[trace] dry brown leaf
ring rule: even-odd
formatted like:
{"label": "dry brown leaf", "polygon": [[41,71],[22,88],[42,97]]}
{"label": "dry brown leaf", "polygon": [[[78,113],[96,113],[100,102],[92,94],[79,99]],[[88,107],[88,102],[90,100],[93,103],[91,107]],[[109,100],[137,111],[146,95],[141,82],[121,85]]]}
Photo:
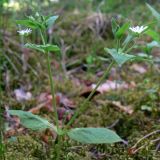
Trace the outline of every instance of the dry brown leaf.
{"label": "dry brown leaf", "polygon": [[102,100],[98,100],[96,101],[100,104],[104,104],[102,105],[106,104],[104,105],[109,104],[117,108],[126,113],[130,115],[133,114],[134,110],[133,111],[132,106],[128,106],[130,105],[126,106],[122,105],[121,102],[117,101],[111,101],[107,100],[103,101]]}
{"label": "dry brown leaf", "polygon": [[147,69],[142,66],[138,64],[133,64],[131,67],[131,69],[135,70],[135,71],[140,73],[143,74],[147,72]]}

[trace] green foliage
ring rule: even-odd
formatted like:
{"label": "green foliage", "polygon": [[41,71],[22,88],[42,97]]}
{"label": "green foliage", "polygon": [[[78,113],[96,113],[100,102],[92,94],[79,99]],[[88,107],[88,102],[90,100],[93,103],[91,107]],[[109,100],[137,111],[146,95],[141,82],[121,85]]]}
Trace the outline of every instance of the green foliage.
{"label": "green foliage", "polygon": [[28,43],[24,45],[26,46],[24,47],[37,50],[44,53],[49,52],[56,52],[60,50],[58,46],[56,45],[46,44],[44,45],[40,45]]}
{"label": "green foliage", "polygon": [[42,28],[42,24],[41,24],[38,22],[32,19],[27,19],[29,20],[17,20],[16,23],[22,25],[26,27],[28,27],[33,29]]}
{"label": "green foliage", "polygon": [[118,52],[117,50],[113,48],[114,49],[105,48],[105,51],[110,54],[116,63],[120,66],[121,66],[125,63],[129,61],[145,61],[152,62],[152,57],[148,56],[149,55],[144,54],[137,56],[131,54],[123,53],[121,48],[120,50],[119,48]]}
{"label": "green foliage", "polygon": [[46,21],[47,28],[51,28],[55,22],[58,18],[60,16],[53,16],[49,17]]}
{"label": "green foliage", "polygon": [[116,32],[115,35],[116,38],[121,38],[125,33],[128,29],[130,25],[130,22],[127,22],[125,23],[120,27],[119,28]]}
{"label": "green foliage", "polygon": [[48,128],[53,129],[51,130],[57,131],[56,127],[54,126],[45,119],[33,114],[30,112],[28,112],[20,110],[9,110],[9,114],[16,116],[18,116],[20,119],[22,125],[27,128],[34,130],[44,130]]}
{"label": "green foliage", "polygon": [[159,23],[160,21],[160,15],[152,6],[147,3],[146,4],[148,8],[152,13],[152,14],[158,21]]}
{"label": "green foliage", "polygon": [[108,54],[109,53],[119,66],[123,65],[125,63],[130,60],[132,60],[137,56],[126,54],[121,52],[121,50],[118,51],[118,53],[116,49],[113,49],[105,48],[105,50]]}
{"label": "green foliage", "polygon": [[119,26],[115,19],[116,18],[113,18],[111,19],[112,31],[115,37],[117,31],[119,28]]}
{"label": "green foliage", "polygon": [[123,140],[114,132],[113,131],[106,128],[74,128],[76,129],[72,129],[67,133],[70,138],[79,142],[83,143],[92,144],[96,144],[109,143],[122,142]]}
{"label": "green foliage", "polygon": [[150,54],[152,49],[155,47],[160,47],[160,44],[156,41],[152,41],[152,42],[145,44],[145,46],[141,48],[146,52],[144,53]]}
{"label": "green foliage", "polygon": [[17,20],[16,23],[24,26],[27,27],[34,29],[46,29],[52,27],[55,22],[58,18],[60,16],[43,16],[38,14],[40,13],[37,13],[35,17],[31,16],[27,17],[29,18],[25,20]]}
{"label": "green foliage", "polygon": [[145,33],[145,34],[149,35],[152,39],[156,41],[160,41],[160,38],[159,33],[158,33],[152,29],[148,29]]}

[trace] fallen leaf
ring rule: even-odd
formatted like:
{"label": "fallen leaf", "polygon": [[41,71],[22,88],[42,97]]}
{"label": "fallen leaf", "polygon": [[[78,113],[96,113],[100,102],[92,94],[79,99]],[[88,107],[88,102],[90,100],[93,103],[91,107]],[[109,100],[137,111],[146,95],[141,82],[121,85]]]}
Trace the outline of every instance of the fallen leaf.
{"label": "fallen leaf", "polygon": [[[117,83],[116,81],[107,80],[106,82],[100,85],[97,89],[98,92],[102,93],[107,92],[111,90],[121,89],[125,89],[129,88],[129,85],[124,82],[120,84],[121,83]],[[92,88],[93,90],[96,86],[96,84],[92,84]]]}
{"label": "fallen leaf", "polygon": [[118,108],[122,111],[130,115],[133,114],[134,111],[133,111],[132,107],[128,105],[129,106],[125,106],[120,103],[122,102],[116,101],[110,101],[110,102],[112,105],[117,107]]}
{"label": "fallen leaf", "polygon": [[109,104],[117,108],[126,113],[130,115],[133,114],[134,110],[133,110],[132,106],[129,105],[125,106],[120,103],[122,102],[116,101],[111,101],[107,100],[103,101],[101,100],[97,100],[97,103],[102,104],[106,104],[104,105]]}
{"label": "fallen leaf", "polygon": [[137,64],[133,64],[131,67],[132,70],[133,68],[133,70],[142,74],[143,74],[147,72],[147,69],[142,66],[141,66]]}

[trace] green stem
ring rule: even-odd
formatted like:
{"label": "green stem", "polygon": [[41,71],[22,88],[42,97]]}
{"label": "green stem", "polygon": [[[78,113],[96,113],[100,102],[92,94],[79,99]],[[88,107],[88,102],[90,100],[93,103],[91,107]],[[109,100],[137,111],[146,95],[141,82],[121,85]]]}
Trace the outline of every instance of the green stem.
{"label": "green stem", "polygon": [[[47,60],[47,66],[49,77],[51,90],[52,98],[52,103],[54,111],[56,124],[57,129],[59,132],[59,128],[58,115],[56,105],[56,101],[55,92],[54,83],[52,75],[51,64],[49,54],[49,52],[45,53]],[[41,29],[40,31],[41,38],[44,46],[45,44],[46,46],[46,43]]]}
{"label": "green stem", "polygon": [[60,151],[62,140],[62,136],[60,134],[58,137],[58,142],[56,148],[56,160],[59,160],[60,158]]}
{"label": "green stem", "polygon": [[92,91],[85,101],[84,101],[78,110],[76,110],[75,114],[73,116],[66,126],[66,128],[70,126],[75,120],[79,115],[81,111],[82,112],[85,108],[86,110],[86,105],[88,102],[92,97],[96,91],[97,89],[105,78],[109,73],[112,68],[114,64],[114,62],[112,62],[108,67],[103,75],[99,80],[96,86]]}
{"label": "green stem", "polygon": [[127,50],[125,52],[126,54],[132,50],[135,46],[135,42],[133,45],[134,46],[132,46]]}
{"label": "green stem", "polygon": [[57,131],[59,129],[58,116],[56,105],[56,99],[55,95],[54,82],[52,76],[51,65],[50,61],[49,52],[47,52],[47,66],[49,75],[51,90],[52,98],[52,102],[54,110],[56,121]]}

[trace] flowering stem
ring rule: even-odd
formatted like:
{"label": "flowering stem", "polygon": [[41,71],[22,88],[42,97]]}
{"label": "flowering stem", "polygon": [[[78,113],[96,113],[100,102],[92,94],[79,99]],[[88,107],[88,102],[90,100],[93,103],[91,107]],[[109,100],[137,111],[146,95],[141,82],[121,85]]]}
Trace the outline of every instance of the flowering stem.
{"label": "flowering stem", "polygon": [[85,110],[86,109],[86,105],[88,102],[92,97],[96,91],[97,89],[105,78],[109,73],[112,68],[114,64],[114,60],[108,67],[103,75],[99,80],[96,86],[92,91],[87,98],[82,104],[81,106],[80,104],[80,108],[76,110],[75,114],[73,116],[66,126],[66,128],[70,126],[75,120],[79,115],[79,114]]}
{"label": "flowering stem", "polygon": [[[57,130],[59,133],[59,128],[58,115],[56,105],[56,99],[55,94],[54,81],[52,75],[51,64],[50,59],[49,52],[47,52],[45,53],[47,60],[47,66],[48,72],[50,83],[52,98],[52,102],[54,113]],[[57,136],[57,144],[55,148],[56,154],[56,160],[59,160],[60,152],[59,153],[60,148],[61,140],[59,136]],[[42,32],[42,30],[40,30],[41,40],[42,38],[43,45],[46,45],[46,42]]]}
{"label": "flowering stem", "polygon": [[54,82],[52,77],[51,64],[50,65],[51,62],[50,61],[49,52],[47,52],[47,66],[49,75],[50,83],[52,98],[52,102],[54,110],[56,122],[57,129],[59,129],[58,115],[56,105],[56,99],[55,95]]}
{"label": "flowering stem", "polygon": [[[54,111],[56,124],[57,129],[59,132],[59,128],[58,115],[56,105],[56,100],[55,93],[54,82],[52,76],[51,64],[49,54],[49,52],[47,52],[45,53],[47,60],[47,66],[48,72],[50,83],[52,98],[52,103]],[[46,44],[42,31],[40,29],[41,40],[42,38],[43,45],[47,45]]]}

